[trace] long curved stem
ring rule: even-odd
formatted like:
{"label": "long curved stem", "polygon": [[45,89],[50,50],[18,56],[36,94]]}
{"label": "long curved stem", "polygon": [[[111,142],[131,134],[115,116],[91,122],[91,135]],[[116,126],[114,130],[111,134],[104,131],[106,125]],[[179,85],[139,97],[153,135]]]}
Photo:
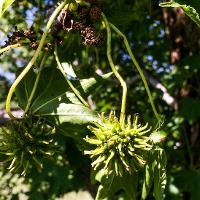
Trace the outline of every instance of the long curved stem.
{"label": "long curved stem", "polygon": [[127,90],[127,86],[126,83],[116,69],[111,56],[111,32],[109,24],[104,14],[102,14],[103,19],[106,27],[107,33],[107,57],[111,68],[116,77],[120,82],[123,89],[122,99],[121,108],[120,122],[123,123],[124,123],[126,107]]}
{"label": "long curved stem", "polygon": [[88,103],[87,103],[81,95],[79,91],[77,90],[66,76],[66,75],[61,63],[60,62],[57,51],[57,46],[55,43],[55,49],[54,53],[57,64],[60,71],[65,79],[69,86],[72,90],[74,93],[83,104],[87,107],[89,107]]}
{"label": "long curved stem", "polygon": [[135,57],[132,52],[130,46],[126,37],[118,28],[113,25],[114,24],[109,23],[111,28],[120,36],[122,37],[126,48],[128,53],[130,56],[134,65],[135,65],[138,71],[143,82],[147,93],[149,98],[150,103],[152,107],[152,109],[158,121],[160,121],[160,118],[155,106],[154,103],[150,90],[145,77],[142,70],[137,61],[135,58]]}
{"label": "long curved stem", "polygon": [[37,88],[38,84],[41,74],[42,71],[44,67],[46,61],[47,55],[48,54],[45,54],[41,62],[39,69],[39,71],[36,78],[33,88],[31,92],[31,94],[28,100],[24,113],[25,114],[27,113],[29,109],[32,102],[32,100],[35,94],[35,92]]}
{"label": "long curved stem", "polygon": [[10,108],[10,103],[12,98],[13,92],[14,94],[15,89],[20,82],[23,78],[28,72],[34,64],[38,57],[43,47],[46,38],[50,28],[54,20],[60,12],[65,5],[67,1],[68,0],[64,0],[55,10],[51,16],[46,26],[46,28],[43,34],[38,47],[34,55],[26,67],[17,78],[11,87],[8,94],[6,102],[6,110],[8,114],[11,118],[15,119],[15,118],[12,114]]}
{"label": "long curved stem", "polygon": [[17,44],[13,44],[5,47],[1,49],[0,50],[0,55],[5,52],[11,49],[19,47],[23,45],[24,44],[19,43],[15,43]]}

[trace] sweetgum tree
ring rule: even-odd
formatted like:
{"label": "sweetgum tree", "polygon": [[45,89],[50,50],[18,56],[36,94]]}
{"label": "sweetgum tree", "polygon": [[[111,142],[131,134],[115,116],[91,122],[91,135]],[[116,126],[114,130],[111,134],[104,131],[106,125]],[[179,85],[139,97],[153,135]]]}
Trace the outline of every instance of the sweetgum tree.
{"label": "sweetgum tree", "polygon": [[[147,0],[127,2],[122,0],[116,2],[93,0],[35,1],[15,1],[5,0],[0,3],[1,59],[1,68],[15,74],[16,78],[12,82],[6,73],[2,73],[1,92],[2,117],[0,131],[1,175],[2,179],[0,183],[1,199],[20,199],[23,194],[29,199],[55,199],[71,191],[83,189],[88,190],[95,199],[177,199],[199,199],[200,195],[196,188],[199,183],[199,176],[198,167],[199,155],[195,150],[198,146],[199,93],[198,58],[199,49],[198,38],[200,22],[199,15],[199,4],[195,2],[173,1],[160,3]],[[174,7],[169,10],[161,7]],[[168,164],[166,177],[166,164],[168,159]],[[190,187],[183,185],[185,181]],[[6,111],[10,119],[6,118]],[[191,40],[190,34],[194,35]]]}

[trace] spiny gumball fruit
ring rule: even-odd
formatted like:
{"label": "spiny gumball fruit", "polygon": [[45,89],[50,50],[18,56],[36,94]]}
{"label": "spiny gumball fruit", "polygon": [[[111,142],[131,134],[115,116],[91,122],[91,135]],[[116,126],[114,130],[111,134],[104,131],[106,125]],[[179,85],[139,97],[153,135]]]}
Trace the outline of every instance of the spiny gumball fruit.
{"label": "spiny gumball fruit", "polygon": [[138,118],[137,114],[133,119],[133,122],[131,122],[131,116],[127,116],[127,123],[121,123],[116,116],[114,112],[111,112],[108,119],[104,117],[104,114],[101,115],[99,123],[94,122],[94,126],[88,126],[89,130],[95,135],[91,137],[86,136],[85,141],[92,145],[92,150],[85,151],[84,153],[90,156],[93,161],[92,166],[96,170],[100,168],[105,170],[105,173],[110,173],[108,172],[114,171],[117,176],[122,176],[125,171],[130,173],[130,174],[139,170],[145,166],[146,160],[148,156],[148,152],[151,151],[154,146],[154,144],[150,136],[151,128],[148,128],[148,123],[143,126],[138,122]]}
{"label": "spiny gumball fruit", "polygon": [[54,154],[57,152],[57,145],[54,140],[55,129],[51,127],[42,119],[37,119],[30,117],[25,118],[8,122],[7,127],[0,127],[0,153],[4,155],[5,159],[4,162],[8,167],[9,172],[17,172],[22,174],[20,175],[25,175],[31,167],[35,166],[40,172],[43,167],[42,161],[47,158],[52,159]]}

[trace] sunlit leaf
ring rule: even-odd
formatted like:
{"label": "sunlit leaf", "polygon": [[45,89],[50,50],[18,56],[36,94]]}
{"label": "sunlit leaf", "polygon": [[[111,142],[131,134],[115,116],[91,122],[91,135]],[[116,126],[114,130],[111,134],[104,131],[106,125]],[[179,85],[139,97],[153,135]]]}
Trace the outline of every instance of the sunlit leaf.
{"label": "sunlit leaf", "polygon": [[[66,132],[67,128],[66,124],[75,124],[79,125],[86,124],[98,120],[97,112],[92,111],[91,109],[84,106],[82,104],[76,96],[71,90],[59,70],[55,68],[46,68],[41,72],[41,77],[38,84],[29,112],[33,115],[38,116],[45,118],[50,122],[58,126],[65,124],[63,131]],[[30,96],[36,78],[36,74],[31,70],[26,77],[22,81],[17,88],[16,93],[20,107],[24,109]],[[111,75],[111,73],[102,76],[98,76],[87,79],[71,81],[76,88],[80,91],[81,95],[85,98],[87,98],[91,91],[92,91],[102,84],[101,83]],[[64,135],[71,135],[69,133]]]}
{"label": "sunlit leaf", "polygon": [[0,5],[0,19],[2,17],[5,12],[11,5],[15,0],[1,0]]}

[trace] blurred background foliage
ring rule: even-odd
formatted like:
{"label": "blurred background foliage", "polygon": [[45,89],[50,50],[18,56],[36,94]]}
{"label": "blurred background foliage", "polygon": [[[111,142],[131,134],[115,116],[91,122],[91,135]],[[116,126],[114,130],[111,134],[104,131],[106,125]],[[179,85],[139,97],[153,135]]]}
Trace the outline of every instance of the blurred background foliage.
{"label": "blurred background foliage", "polygon": [[[195,200],[200,199],[200,116],[200,29],[178,8],[167,9],[158,7],[159,1],[143,0],[115,0],[101,0],[102,8],[108,19],[126,35],[133,51],[143,70],[148,81],[157,108],[165,117],[165,121],[161,131],[168,137],[164,143],[168,161],[167,168],[168,181],[166,191],[166,199],[171,200],[188,199]],[[40,173],[33,169],[27,177],[21,177],[16,174],[8,174],[0,161],[0,199],[4,200],[15,199],[27,199],[36,200],[57,199],[72,191],[86,190],[94,197],[97,187],[90,184],[90,163],[88,158],[80,153],[81,145],[58,133],[57,138],[62,154],[54,162],[49,161],[45,163],[44,170]],[[100,47],[86,47],[80,43],[80,34],[65,34],[63,36],[63,44],[59,51],[60,61],[72,64],[76,73],[79,78],[91,77],[96,72],[105,74],[110,71],[106,56],[106,41]],[[114,61],[128,85],[127,114],[139,113],[143,121],[147,121],[153,124],[155,120],[142,82],[126,51],[121,40],[116,34],[112,32],[112,53]],[[0,45],[4,45],[8,35],[12,34],[15,26],[22,30],[26,30],[32,26],[38,33],[43,30],[47,21],[47,11],[56,5],[58,1],[48,0],[21,0],[15,2],[0,21]],[[16,72],[27,64],[33,54],[33,50],[27,47],[21,47],[1,55],[0,64],[0,105],[1,125],[6,120],[5,109],[5,99],[9,88],[15,77]],[[98,111],[109,113],[110,109],[114,109],[119,113],[121,99],[121,87],[113,76],[97,91],[93,91],[89,98],[91,106]],[[53,59],[49,57],[47,65],[55,65]],[[16,97],[12,104],[17,108]],[[105,30],[101,30],[106,38]],[[119,195],[116,199],[121,199]]]}

